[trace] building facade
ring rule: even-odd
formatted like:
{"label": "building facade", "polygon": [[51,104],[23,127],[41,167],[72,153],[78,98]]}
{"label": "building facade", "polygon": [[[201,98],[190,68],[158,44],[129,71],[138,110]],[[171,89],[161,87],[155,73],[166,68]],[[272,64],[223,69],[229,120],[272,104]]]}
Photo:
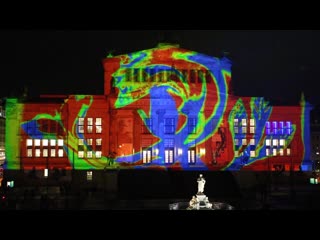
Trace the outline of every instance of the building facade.
{"label": "building facade", "polygon": [[189,170],[235,170],[307,170],[311,170],[310,151],[310,105],[302,99],[298,106],[272,106],[262,97],[244,97],[234,96],[231,91],[231,61],[224,57],[220,59],[184,49],[172,44],[160,44],[155,48],[117,56],[109,56],[103,60],[104,74],[104,95],[79,95],[41,96],[40,100],[23,101],[12,98],[6,100],[6,152],[8,169],[54,168],[75,169],[104,169],[108,168],[133,169],[160,169]]}

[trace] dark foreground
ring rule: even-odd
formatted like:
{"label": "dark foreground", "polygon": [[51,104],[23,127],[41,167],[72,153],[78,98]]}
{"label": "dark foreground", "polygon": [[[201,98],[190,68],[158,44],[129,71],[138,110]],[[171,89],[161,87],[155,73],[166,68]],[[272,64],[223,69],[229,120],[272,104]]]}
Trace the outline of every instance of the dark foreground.
{"label": "dark foreground", "polygon": [[[175,172],[141,171],[133,172],[123,170],[110,173],[102,172],[94,173],[92,180],[88,180],[84,177],[84,173],[59,172],[51,173],[48,178],[41,177],[41,171],[33,175],[25,172],[17,174],[8,172],[2,183],[1,192],[1,203],[0,210],[133,210],[169,210],[173,203],[180,203],[180,209],[185,209],[193,195],[196,194],[197,187],[196,178],[200,172]],[[320,185],[313,185],[308,181],[312,173],[298,172],[292,173],[262,172],[252,173],[210,172],[203,172],[206,181],[205,192],[211,202],[219,202],[229,204],[236,210],[311,210],[320,209]],[[15,183],[13,187],[7,187],[5,183],[13,178]]]}

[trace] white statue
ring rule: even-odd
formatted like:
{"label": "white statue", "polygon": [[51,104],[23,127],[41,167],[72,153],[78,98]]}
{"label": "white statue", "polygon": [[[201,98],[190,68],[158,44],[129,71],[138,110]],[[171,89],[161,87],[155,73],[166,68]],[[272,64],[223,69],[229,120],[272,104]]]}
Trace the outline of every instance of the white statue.
{"label": "white statue", "polygon": [[197,178],[198,186],[198,194],[203,194],[204,191],[205,181],[206,183],[205,179],[204,179],[202,174],[201,173],[198,179]]}

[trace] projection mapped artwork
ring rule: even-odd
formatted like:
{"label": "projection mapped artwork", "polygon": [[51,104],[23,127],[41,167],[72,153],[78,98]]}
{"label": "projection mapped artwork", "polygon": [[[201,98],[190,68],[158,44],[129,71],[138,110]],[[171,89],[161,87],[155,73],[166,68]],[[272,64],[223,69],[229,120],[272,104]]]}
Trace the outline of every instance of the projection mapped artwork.
{"label": "projection mapped artwork", "polygon": [[[48,107],[47,111],[38,111],[27,104],[18,103],[16,99],[9,99],[7,103],[7,168],[12,169],[23,168],[41,162],[43,166],[60,166],[65,168],[86,169],[100,169],[117,167],[124,168],[151,168],[185,170],[238,170],[248,168],[255,170],[266,170],[266,161],[283,164],[294,157],[296,163],[301,165],[311,155],[307,149],[310,134],[307,126],[309,114],[305,102],[295,107],[293,113],[291,108],[281,108],[271,106],[261,97],[244,98],[232,96],[229,90],[231,78],[231,62],[226,58],[219,59],[171,46],[164,46],[154,49],[108,58],[104,60],[106,86],[112,88],[103,101],[95,96],[85,95],[69,96],[63,103]],[[102,111],[110,115],[101,115]]]}

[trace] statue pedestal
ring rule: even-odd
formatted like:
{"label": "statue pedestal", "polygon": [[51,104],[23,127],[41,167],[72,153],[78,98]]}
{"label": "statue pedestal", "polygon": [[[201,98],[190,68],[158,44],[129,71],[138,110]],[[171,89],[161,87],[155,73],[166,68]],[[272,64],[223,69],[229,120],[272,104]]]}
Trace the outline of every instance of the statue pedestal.
{"label": "statue pedestal", "polygon": [[198,210],[203,209],[208,209],[212,210],[212,203],[209,202],[208,197],[206,197],[206,195],[202,193],[198,193],[195,198],[194,196],[190,201],[188,209]]}

